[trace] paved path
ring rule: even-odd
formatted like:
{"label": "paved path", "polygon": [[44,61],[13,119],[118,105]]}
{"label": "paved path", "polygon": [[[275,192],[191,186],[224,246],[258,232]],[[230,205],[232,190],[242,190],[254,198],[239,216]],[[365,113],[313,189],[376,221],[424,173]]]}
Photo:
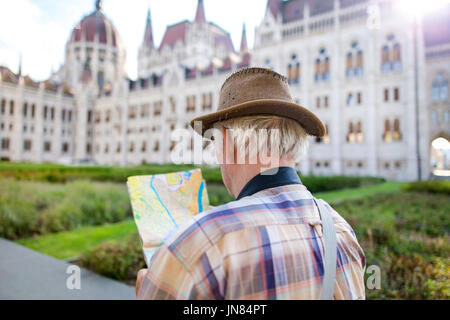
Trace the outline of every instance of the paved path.
{"label": "paved path", "polygon": [[55,299],[75,300],[73,299],[94,300],[98,299],[107,300],[122,300],[135,299],[134,288],[113,280],[98,275],[85,269],[81,269],[81,290],[69,290],[66,285],[67,279],[72,275],[66,273],[69,263],[44,255],[9,241],[0,238],[0,299],[42,299],[44,300]]}

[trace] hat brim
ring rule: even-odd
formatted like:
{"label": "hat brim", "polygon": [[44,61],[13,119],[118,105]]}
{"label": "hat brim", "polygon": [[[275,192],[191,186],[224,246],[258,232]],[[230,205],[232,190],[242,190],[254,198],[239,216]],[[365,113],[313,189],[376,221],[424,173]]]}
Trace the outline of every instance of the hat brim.
{"label": "hat brim", "polygon": [[[206,130],[210,129],[214,123],[234,118],[253,115],[275,115],[292,119],[298,122],[305,130],[307,134],[314,136],[321,137],[326,134],[326,128],[317,116],[306,108],[294,103],[288,101],[275,99],[260,99],[236,105],[232,107],[223,110],[208,114],[195,118],[191,122],[191,127],[198,133],[203,136]],[[202,126],[193,126],[196,121],[201,122]]]}

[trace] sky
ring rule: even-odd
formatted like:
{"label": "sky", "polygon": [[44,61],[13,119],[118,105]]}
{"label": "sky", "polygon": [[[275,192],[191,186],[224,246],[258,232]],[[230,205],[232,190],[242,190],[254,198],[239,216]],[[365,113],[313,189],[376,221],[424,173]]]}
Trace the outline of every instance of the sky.
{"label": "sky", "polygon": [[[52,70],[56,71],[64,62],[64,55],[65,45],[73,29],[83,16],[92,12],[95,7],[95,0],[0,0],[0,10],[3,14],[0,20],[0,65],[6,66],[17,73],[20,57],[22,55],[22,74],[28,75],[37,80],[43,80],[49,77]],[[103,0],[103,10],[106,16],[113,22],[119,33],[127,54],[126,69],[130,78],[135,78],[137,74],[137,60],[138,50],[143,38],[148,7],[151,9],[155,44],[160,45],[166,26],[187,19],[193,21],[198,0]],[[204,0],[206,19],[215,23],[229,32],[232,38],[235,48],[239,50],[243,23],[246,22],[248,45],[253,47],[254,29],[263,19],[267,0]]]}

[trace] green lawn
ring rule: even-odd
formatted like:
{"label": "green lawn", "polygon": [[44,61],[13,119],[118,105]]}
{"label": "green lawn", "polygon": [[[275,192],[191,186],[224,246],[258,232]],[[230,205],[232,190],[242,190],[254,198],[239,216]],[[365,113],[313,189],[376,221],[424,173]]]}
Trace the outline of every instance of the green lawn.
{"label": "green lawn", "polygon": [[66,259],[78,257],[83,252],[85,252],[106,241],[125,241],[129,235],[137,232],[136,226],[133,220],[126,220],[126,221],[114,224],[95,227],[88,227],[66,232],[62,232],[38,237],[19,240],[16,242],[27,247],[59,259]]}
{"label": "green lawn", "polygon": [[[123,241],[130,235],[137,232],[134,222],[128,219],[127,221],[103,226],[81,228],[76,230],[40,236],[17,241],[19,243],[32,249],[60,259],[66,259],[80,256],[81,253],[88,251],[104,241]],[[315,197],[321,198],[334,204],[341,201],[366,197],[380,193],[391,193],[400,191],[403,183],[391,181],[377,185],[351,189],[344,189],[340,191],[325,192],[315,194]],[[233,200],[224,187],[216,185],[211,185],[207,187],[211,194],[211,201],[214,205]]]}

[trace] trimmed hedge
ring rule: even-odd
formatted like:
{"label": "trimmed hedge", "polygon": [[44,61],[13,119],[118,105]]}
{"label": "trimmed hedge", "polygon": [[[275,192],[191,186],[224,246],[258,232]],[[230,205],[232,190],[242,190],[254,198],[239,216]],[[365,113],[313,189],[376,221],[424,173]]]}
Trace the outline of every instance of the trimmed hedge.
{"label": "trimmed hedge", "polygon": [[[91,180],[95,181],[125,183],[129,176],[157,174],[189,170],[197,167],[190,165],[145,165],[133,167],[107,167],[103,166],[81,167],[68,166],[48,164],[38,164],[10,163],[0,162],[0,177],[14,178],[18,180],[27,180],[44,181],[52,183],[58,182],[61,183],[77,180]],[[322,192],[342,189],[347,188],[354,188],[381,183],[387,181],[383,178],[373,177],[339,176],[304,176],[299,173],[303,184],[312,192]],[[220,169],[208,167],[200,167],[203,175],[208,184],[223,184]]]}
{"label": "trimmed hedge", "polygon": [[404,190],[409,191],[415,191],[433,193],[438,193],[450,195],[450,181],[440,180],[431,180],[427,181],[418,181],[409,183],[404,186]]}
{"label": "trimmed hedge", "polygon": [[302,182],[308,189],[311,193],[331,191],[344,189],[349,188],[355,188],[378,184],[382,183],[386,181],[386,179],[378,177],[365,177],[343,176],[303,176],[299,175]]}
{"label": "trimmed hedge", "polygon": [[[126,183],[128,176],[156,174],[194,169],[194,166],[188,165],[145,165],[133,167],[118,167],[96,166],[68,166],[52,164],[10,163],[0,162],[0,177],[9,178],[20,180],[43,181],[53,183],[63,183],[78,180],[90,180],[102,182],[109,182]],[[212,173],[212,179],[216,179],[216,174]]]}

